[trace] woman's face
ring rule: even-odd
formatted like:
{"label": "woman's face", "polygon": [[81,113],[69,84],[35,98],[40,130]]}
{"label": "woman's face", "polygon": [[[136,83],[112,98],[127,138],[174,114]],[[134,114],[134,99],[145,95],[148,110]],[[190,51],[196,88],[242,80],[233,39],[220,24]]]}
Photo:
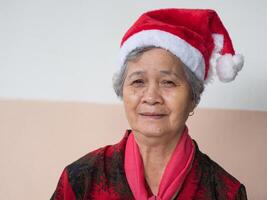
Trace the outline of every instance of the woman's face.
{"label": "woman's face", "polygon": [[158,48],[154,48],[145,52],[134,60],[129,61],[123,88],[123,99],[126,115],[129,123],[132,129],[135,133],[139,133],[149,137],[160,137],[167,134],[171,135],[179,133],[183,131],[185,123],[189,114],[194,108],[194,104],[192,100],[190,87],[185,75],[182,62],[166,50]]}

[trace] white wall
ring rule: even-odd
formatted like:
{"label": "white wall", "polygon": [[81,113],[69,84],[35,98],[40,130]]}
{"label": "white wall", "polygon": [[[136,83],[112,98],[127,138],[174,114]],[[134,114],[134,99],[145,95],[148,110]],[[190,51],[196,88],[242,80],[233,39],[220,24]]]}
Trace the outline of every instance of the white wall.
{"label": "white wall", "polygon": [[217,10],[232,37],[236,50],[244,54],[246,58],[245,67],[233,83],[223,84],[217,81],[212,85],[208,86],[201,103],[200,107],[232,108],[236,109],[267,110],[267,97],[266,92],[267,76],[267,63],[264,49],[267,45],[267,28],[266,24],[267,18],[267,2],[263,0],[246,1],[240,0],[228,0],[220,1],[216,0],[198,1],[191,0],[161,1],[132,1],[118,0],[108,1],[100,0],[96,1],[84,0],[0,0],[0,99],[33,99],[51,100],[105,102],[109,103],[118,102],[112,90],[111,77],[116,69],[117,57],[120,40],[127,29],[142,12],[155,8],[172,7],[205,8],[212,8]]}

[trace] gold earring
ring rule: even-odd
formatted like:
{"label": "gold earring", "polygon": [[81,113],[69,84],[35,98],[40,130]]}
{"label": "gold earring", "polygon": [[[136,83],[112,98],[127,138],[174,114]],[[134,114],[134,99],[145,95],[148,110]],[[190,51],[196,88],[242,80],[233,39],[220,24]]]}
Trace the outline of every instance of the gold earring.
{"label": "gold earring", "polygon": [[190,114],[189,112],[189,116],[193,116],[194,115],[194,111],[193,110]]}

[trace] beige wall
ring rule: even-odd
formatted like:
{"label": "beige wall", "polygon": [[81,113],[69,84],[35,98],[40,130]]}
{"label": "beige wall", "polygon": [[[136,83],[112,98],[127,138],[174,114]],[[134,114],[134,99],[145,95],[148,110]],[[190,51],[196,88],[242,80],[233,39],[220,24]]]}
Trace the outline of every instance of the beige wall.
{"label": "beige wall", "polygon": [[[56,186],[57,181],[61,172],[65,166],[95,148],[108,144],[117,142],[121,137],[128,126],[123,113],[122,105],[105,105],[85,103],[74,103],[26,101],[0,101],[0,173],[0,199],[11,200],[17,199],[44,200],[49,198]],[[261,200],[267,199],[266,187],[267,183],[267,162],[266,157],[267,149],[265,144],[267,140],[267,112],[261,112],[230,110],[199,109],[189,120],[188,124],[191,136],[198,141],[200,148],[246,185],[250,199]]]}

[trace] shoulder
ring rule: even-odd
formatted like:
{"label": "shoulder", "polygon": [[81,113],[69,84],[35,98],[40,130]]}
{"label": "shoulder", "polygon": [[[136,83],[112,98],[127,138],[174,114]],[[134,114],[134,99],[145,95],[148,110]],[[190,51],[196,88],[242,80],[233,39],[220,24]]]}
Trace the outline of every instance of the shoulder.
{"label": "shoulder", "polygon": [[213,174],[214,175],[219,178],[220,177],[225,179],[229,179],[230,182],[238,184],[239,182],[237,179],[228,172],[220,165],[215,161],[211,159],[208,155],[204,153],[197,148],[196,153],[196,157],[198,160],[200,166],[205,172],[209,172]]}
{"label": "shoulder", "polygon": [[[196,159],[198,163],[198,167],[201,171],[202,176],[201,181],[202,185],[208,190],[211,191],[211,196],[216,197],[216,199],[236,199],[238,195],[243,195],[247,192],[245,192],[245,188],[239,180],[238,180],[221,166],[207,155],[204,153],[202,153],[196,145],[196,155],[195,159]],[[247,198],[243,198],[241,199],[245,199]]]}
{"label": "shoulder", "polygon": [[94,169],[93,168],[94,166],[99,164],[99,162],[103,162],[103,161],[105,158],[106,157],[112,156],[112,153],[109,154],[109,152],[114,152],[114,151],[116,144],[114,145],[108,145],[92,151],[88,153],[82,157],[70,164],[66,167],[68,171],[74,172],[81,171],[86,171],[90,168]]}
{"label": "shoulder", "polygon": [[123,155],[124,157],[124,152],[127,139],[130,131],[126,131],[125,135],[124,136],[121,141],[117,143],[112,145],[108,145],[97,149],[90,152],[85,155],[77,160],[66,167],[69,173],[87,173],[93,171],[99,171],[99,170],[103,164],[106,164],[116,158],[115,161],[122,158]]}
{"label": "shoulder", "polygon": [[116,175],[123,173],[123,161],[125,145],[127,139],[126,135],[119,143],[112,145],[108,145],[104,147],[100,148],[89,153],[72,163],[65,168],[68,177],[68,181],[75,195],[78,199],[88,192],[90,193],[97,188],[94,187],[106,187],[103,185],[112,183],[114,186],[113,180],[116,180]]}
{"label": "shoulder", "polygon": [[110,151],[114,150],[114,146],[116,145],[107,145],[109,146],[102,147],[93,151],[88,153],[82,157],[70,164],[66,167],[66,170],[68,174],[70,181],[78,177],[84,176],[91,173],[99,170],[99,167],[102,163],[103,165],[104,160],[108,158],[109,156],[106,151]]}
{"label": "shoulder", "polygon": [[89,178],[93,178],[93,176],[97,173],[101,173],[104,168],[105,167],[109,165],[113,161],[115,161],[120,162],[124,152],[118,142],[118,144],[112,145],[108,145],[104,147],[95,150],[91,152],[80,158],[66,167],[67,172],[69,177],[69,181],[77,181],[78,178],[85,178],[83,177]]}

